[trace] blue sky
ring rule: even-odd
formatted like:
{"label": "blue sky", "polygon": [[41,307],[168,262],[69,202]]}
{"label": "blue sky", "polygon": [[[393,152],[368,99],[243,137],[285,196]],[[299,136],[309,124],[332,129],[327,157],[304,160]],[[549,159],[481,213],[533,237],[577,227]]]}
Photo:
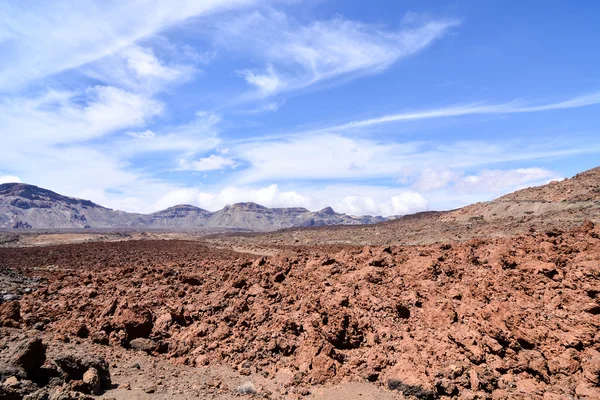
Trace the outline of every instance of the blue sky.
{"label": "blue sky", "polygon": [[561,1],[455,1],[214,0],[54,1],[8,1],[0,3],[0,182],[22,181],[126,211],[149,212],[184,202],[212,210],[240,201],[254,201],[271,207],[302,206],[314,210],[328,206],[345,213],[393,215],[432,209],[447,209],[494,198],[517,189],[566,177],[600,164],[600,98],[599,5],[589,0],[574,6]]}

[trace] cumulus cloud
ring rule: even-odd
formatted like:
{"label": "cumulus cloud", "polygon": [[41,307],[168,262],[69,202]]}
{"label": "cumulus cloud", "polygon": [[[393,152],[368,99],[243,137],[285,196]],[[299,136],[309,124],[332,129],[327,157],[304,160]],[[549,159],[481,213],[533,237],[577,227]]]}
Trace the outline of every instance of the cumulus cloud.
{"label": "cumulus cloud", "polygon": [[530,186],[535,186],[547,183],[553,180],[561,179],[561,177],[552,171],[542,168],[521,168],[510,170],[490,170],[486,169],[477,173],[463,176],[456,184],[458,190],[471,193],[502,193],[519,189]]}
{"label": "cumulus cloud", "polygon": [[332,203],[335,209],[348,214],[355,215],[382,215],[386,216],[395,215],[404,215],[426,210],[428,209],[428,201],[419,193],[412,191],[403,191],[399,194],[386,199],[376,199],[370,196],[346,196]]}
{"label": "cumulus cloud", "polygon": [[456,171],[448,170],[440,170],[428,167],[422,170],[416,175],[416,179],[412,186],[416,189],[427,192],[446,187],[452,182],[454,182],[460,175]]}
{"label": "cumulus cloud", "polygon": [[10,175],[0,175],[0,184],[7,183],[17,183],[21,182],[20,178],[16,176]]}
{"label": "cumulus cloud", "polygon": [[268,207],[284,207],[297,206],[306,207],[310,206],[311,200],[295,191],[281,191],[276,184],[261,188],[245,188],[229,186],[216,191],[203,191],[199,189],[189,188],[179,189],[168,193],[157,201],[155,205],[156,209],[163,209],[177,204],[186,203],[190,203],[209,210],[215,211],[233,203],[252,201]]}
{"label": "cumulus cloud", "polygon": [[235,203],[251,201],[269,207],[302,207],[315,211],[329,206],[333,207],[335,211],[352,215],[382,215],[386,216],[404,214],[426,210],[428,206],[428,202],[421,194],[411,191],[370,186],[351,187],[345,186],[332,186],[316,189],[308,187],[292,190],[281,190],[278,185],[272,184],[264,187],[229,186],[221,189],[211,190],[204,190],[196,188],[183,188],[171,191],[159,199],[155,204],[155,209],[163,209],[178,204],[187,203],[196,205],[207,210],[214,211]]}

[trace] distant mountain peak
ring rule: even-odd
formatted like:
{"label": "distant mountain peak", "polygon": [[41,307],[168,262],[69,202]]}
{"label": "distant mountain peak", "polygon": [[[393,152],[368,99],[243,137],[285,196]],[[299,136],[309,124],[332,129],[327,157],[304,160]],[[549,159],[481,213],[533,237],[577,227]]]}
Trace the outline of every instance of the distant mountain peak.
{"label": "distant mountain peak", "polygon": [[253,202],[240,202],[232,205],[228,206],[229,209],[238,210],[264,210],[268,208],[266,207],[261,205]]}
{"label": "distant mountain peak", "polygon": [[326,207],[318,211],[319,214],[330,215],[334,215],[335,213],[335,211],[330,207]]}
{"label": "distant mountain peak", "polygon": [[207,212],[207,210],[198,207],[193,205],[187,204],[177,204],[179,205],[172,206],[167,208],[163,210],[158,211],[157,213],[171,211],[180,211],[201,212]]}
{"label": "distant mountain peak", "polygon": [[20,208],[33,208],[37,207],[46,208],[50,204],[54,202],[64,203],[70,205],[80,205],[88,207],[94,207],[105,208],[90,201],[62,195],[47,189],[41,188],[37,186],[23,183],[6,183],[0,185],[0,196],[13,197],[12,204]]}

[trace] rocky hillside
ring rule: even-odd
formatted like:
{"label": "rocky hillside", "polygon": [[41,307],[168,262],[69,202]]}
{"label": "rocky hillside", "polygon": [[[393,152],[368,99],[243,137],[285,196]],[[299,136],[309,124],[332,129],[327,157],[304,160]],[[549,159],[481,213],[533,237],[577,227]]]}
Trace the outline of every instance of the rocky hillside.
{"label": "rocky hillside", "polygon": [[553,181],[546,185],[528,188],[511,193],[489,202],[478,203],[447,213],[441,217],[442,220],[451,221],[483,221],[528,219],[539,217],[547,218],[562,215],[581,215],[581,218],[593,219],[600,206],[600,166],[578,174],[571,178],[560,181]]}
{"label": "rocky hillside", "polygon": [[8,183],[0,185],[0,228],[13,228],[17,229],[32,228],[78,228],[91,227],[106,228],[120,226],[131,226],[132,221],[131,214],[112,210],[101,206],[90,201],[63,196],[49,190],[30,185],[18,183]]}
{"label": "rocky hillside", "polygon": [[501,197],[497,201],[523,201],[527,200],[532,201],[563,202],[600,201],[600,167],[597,167],[580,173],[571,178],[560,181],[554,181],[546,185],[524,189]]}
{"label": "rocky hillside", "polygon": [[190,205],[179,205],[151,214],[138,214],[112,210],[89,201],[63,196],[49,190],[30,185],[17,183],[0,184],[0,229],[27,229],[103,228],[168,229],[189,229],[210,228],[237,229],[253,231],[267,231],[292,227],[319,226],[345,224],[367,224],[384,221],[382,217],[361,216],[357,217],[338,213],[329,208],[314,212],[301,208],[267,208],[254,203],[240,203],[228,206],[216,212],[212,212]]}

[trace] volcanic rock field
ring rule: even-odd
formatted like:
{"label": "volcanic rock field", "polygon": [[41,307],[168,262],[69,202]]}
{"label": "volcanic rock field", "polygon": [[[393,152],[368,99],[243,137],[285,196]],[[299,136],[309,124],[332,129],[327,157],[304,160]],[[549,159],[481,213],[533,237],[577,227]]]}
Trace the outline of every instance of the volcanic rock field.
{"label": "volcanic rock field", "polygon": [[[575,200],[549,199],[547,193],[561,190],[561,185],[577,186],[572,193],[581,197],[581,188],[598,176],[596,172],[540,189],[548,211],[500,222],[466,218],[464,210],[399,220],[371,226],[282,231],[270,234],[223,234],[163,239],[158,235],[140,235],[113,241],[97,238],[90,242],[23,246],[22,238],[8,241],[0,249],[0,287],[3,297],[0,306],[0,379],[0,399],[77,399],[81,398],[146,399],[189,398],[226,399],[247,396],[258,398],[403,399],[600,399],[600,231],[596,193]],[[417,236],[426,236],[428,223],[436,236],[416,241]],[[478,216],[483,207],[500,205],[475,205]],[[441,227],[453,227],[445,238]],[[354,231],[355,242],[346,240]],[[411,244],[400,243],[409,236]]]}

